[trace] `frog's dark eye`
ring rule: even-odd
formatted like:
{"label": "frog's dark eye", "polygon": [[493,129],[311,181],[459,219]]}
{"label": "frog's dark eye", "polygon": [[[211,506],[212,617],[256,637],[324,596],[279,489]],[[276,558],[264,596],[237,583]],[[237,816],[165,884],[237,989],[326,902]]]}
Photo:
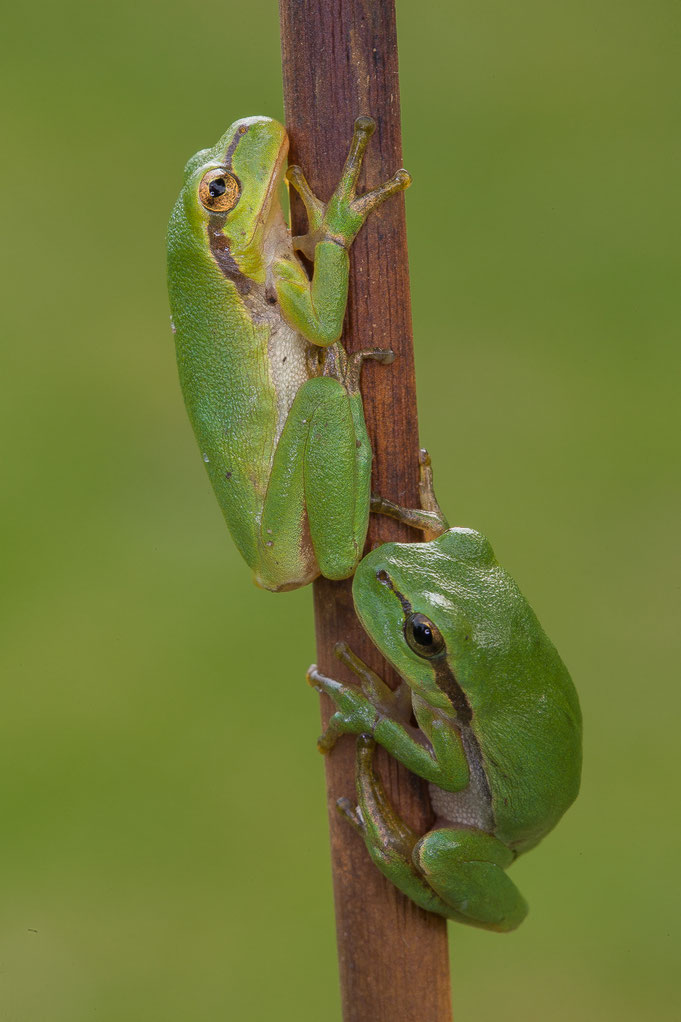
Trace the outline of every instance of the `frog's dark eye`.
{"label": "frog's dark eye", "polygon": [[227,212],[234,208],[240,196],[240,186],[236,177],[220,168],[216,168],[206,173],[202,179],[199,188],[199,198],[203,206],[211,212]]}
{"label": "frog's dark eye", "polygon": [[406,640],[411,649],[418,655],[425,658],[433,658],[442,652],[445,647],[445,641],[437,626],[424,615],[419,613],[413,613],[407,617],[404,627],[404,632]]}

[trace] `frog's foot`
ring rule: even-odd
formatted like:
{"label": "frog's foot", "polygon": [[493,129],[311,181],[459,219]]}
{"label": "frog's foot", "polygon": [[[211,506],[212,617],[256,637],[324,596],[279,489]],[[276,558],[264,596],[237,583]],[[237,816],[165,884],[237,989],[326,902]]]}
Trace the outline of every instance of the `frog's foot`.
{"label": "frog's foot", "polygon": [[433,486],[433,476],[430,456],[425,448],[419,450],[419,490],[421,509],[404,508],[377,494],[371,494],[370,507],[371,511],[392,517],[405,524],[424,532],[426,540],[433,539],[443,534],[449,527],[436,498]]}
{"label": "frog's foot", "polygon": [[354,806],[350,799],[341,796],[336,803],[336,808],[339,814],[364,838],[366,830],[366,826],[360,810],[358,806]]}
{"label": "frog's foot", "polygon": [[322,232],[326,238],[349,248],[360,228],[370,213],[388,198],[406,189],[411,183],[411,177],[405,169],[401,168],[387,181],[378,187],[357,197],[356,189],[363,158],[370,138],[375,129],[375,123],[371,117],[360,116],[355,121],[352,141],[340,180],[326,208],[322,225]]}
{"label": "frog's foot", "polygon": [[524,919],[528,910],[527,904],[505,871],[514,859],[514,853],[497,838],[487,833],[471,828],[443,828],[429,832],[415,844],[412,856],[414,863],[429,885],[449,907],[448,915],[463,922],[498,932],[505,932],[516,928]]}
{"label": "frog's foot", "polygon": [[364,220],[376,208],[389,198],[407,189],[412,184],[412,177],[406,169],[400,168],[393,176],[381,185],[355,198],[352,204],[354,210],[362,216]]}
{"label": "frog's foot", "polygon": [[356,192],[357,182],[366,148],[375,128],[375,123],[371,117],[361,116],[355,121],[352,141],[340,180],[329,202],[325,204],[315,196],[300,167],[293,165],[288,168],[286,178],[299,195],[305,207],[308,220],[308,232],[293,239],[294,248],[304,254],[307,259],[313,262],[316,245],[322,241],[335,242],[345,248],[349,248],[359,230],[371,212],[390,197],[406,189],[411,183],[411,175],[402,167],[390,179],[378,187],[358,196]]}
{"label": "frog's foot", "polygon": [[426,448],[420,448],[419,453],[419,493],[422,510],[433,512],[439,516],[444,524],[443,532],[448,527],[436,497],[434,490],[432,463],[430,455]]}
{"label": "frog's foot", "polygon": [[375,513],[384,514],[424,533],[426,539],[431,539],[443,534],[448,528],[447,523],[440,512],[403,508],[384,498],[372,492],[370,503],[370,510]]}
{"label": "frog's foot", "polygon": [[407,188],[411,183],[411,175],[402,167],[384,184],[358,197],[356,195],[356,187],[364,155],[369,141],[375,130],[376,124],[372,117],[360,116],[355,121],[352,141],[340,181],[335,194],[351,202],[355,209],[365,216],[389,197]]}
{"label": "frog's foot", "polygon": [[325,754],[332,749],[340,736],[344,734],[374,734],[377,726],[382,719],[408,724],[411,713],[411,693],[408,685],[404,682],[394,691],[343,642],[338,642],[333,650],[339,660],[359,678],[360,686],[346,685],[321,673],[315,665],[311,666],[307,674],[308,684],[331,697],[338,708],[331,717],[326,730],[318,740],[318,749]]}
{"label": "frog's foot", "polygon": [[[375,123],[371,117],[358,117],[355,122],[352,141],[339,183],[329,203],[325,204],[315,196],[300,167],[294,164],[287,169],[286,178],[299,195],[305,207],[308,220],[308,233],[293,239],[294,248],[302,252],[309,259],[313,259],[315,245],[325,237],[329,238],[329,232],[322,229],[327,211],[332,206],[339,207],[335,211],[339,213],[341,206],[351,207],[356,200],[356,186],[363,159],[369,140],[375,129]],[[335,240],[347,247],[343,235],[342,224],[339,237],[335,238],[336,231],[332,232],[331,240]],[[361,221],[368,215],[368,208]],[[372,193],[367,193],[366,199]]]}
{"label": "frog's foot", "polygon": [[362,691],[365,696],[382,715],[396,721],[402,721],[407,724],[410,720],[412,708],[411,691],[405,681],[401,680],[399,686],[393,691],[378,674],[374,671],[351,650],[347,643],[340,641],[334,646],[334,653],[341,662],[359,678]]}
{"label": "frog's foot", "polygon": [[514,859],[514,853],[493,835],[471,828],[438,828],[420,837],[399,817],[373,767],[374,740],[364,733],[357,740],[356,765],[357,807],[347,799],[339,800],[338,809],[360,833],[374,863],[393,884],[422,908],[465,923],[500,932],[511,930],[518,926],[527,913],[527,905],[505,871]]}
{"label": "frog's foot", "polygon": [[344,383],[349,393],[359,393],[360,389],[360,378],[363,365],[366,360],[371,360],[376,361],[384,365],[389,365],[393,363],[395,358],[395,353],[389,349],[366,349],[348,354],[348,363]]}
{"label": "frog's foot", "polygon": [[392,364],[395,358],[394,352],[389,349],[366,349],[348,354],[340,342],[319,350],[313,350],[307,354],[308,364],[311,371],[318,375],[330,376],[342,383],[348,394],[353,395],[360,395],[360,379],[362,366],[366,360],[373,360],[385,365]]}
{"label": "frog's foot", "polygon": [[413,852],[419,836],[399,817],[391,803],[380,779],[373,769],[373,758],[375,743],[368,734],[358,736],[356,750],[356,772],[357,804],[354,808],[349,799],[340,799],[337,804],[338,810],[359,832],[373,861],[386,878],[392,882],[397,888],[423,908],[446,916],[449,911],[447,906],[429,886],[414,861]]}
{"label": "frog's foot", "polygon": [[328,726],[317,742],[318,750],[324,754],[331,751],[340,737],[345,734],[373,733],[380,716],[376,708],[358,687],[345,685],[321,673],[316,666],[312,665],[307,674],[307,682],[319,692],[328,694],[336,702],[337,709],[331,716]]}
{"label": "frog's foot", "polygon": [[295,236],[293,240],[293,246],[296,251],[301,251],[309,261],[314,261],[314,252],[317,242],[321,240],[321,227],[326,206],[313,192],[301,168],[296,165],[290,165],[286,173],[286,179],[299,195],[305,207],[308,223],[308,231],[305,235]]}

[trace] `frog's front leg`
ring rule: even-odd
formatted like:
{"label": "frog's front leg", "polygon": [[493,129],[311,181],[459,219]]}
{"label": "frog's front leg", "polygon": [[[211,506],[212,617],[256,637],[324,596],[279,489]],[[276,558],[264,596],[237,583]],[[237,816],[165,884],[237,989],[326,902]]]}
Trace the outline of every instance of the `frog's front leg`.
{"label": "frog's front leg", "polygon": [[386,199],[409,186],[411,178],[403,168],[381,186],[360,196],[356,195],[356,186],[365,150],[375,126],[371,118],[361,117],[356,120],[351,146],[340,181],[328,203],[324,204],[313,194],[299,167],[291,166],[286,177],[300,195],[306,207],[310,229],[308,235],[296,239],[295,245],[314,262],[312,283],[298,259],[278,259],[273,268],[274,282],[281,309],[288,322],[311,342],[323,346],[334,343],[340,338],[347,301],[349,264],[348,250],[369,214]]}
{"label": "frog's front leg", "polygon": [[357,739],[356,763],[357,809],[346,799],[339,800],[338,807],[343,816],[360,831],[373,862],[393,884],[422,908],[462,922],[500,932],[511,930],[518,926],[527,913],[527,904],[505,872],[514,857],[510,849],[494,836],[472,828],[438,828],[419,838],[398,816],[373,768],[374,741],[365,734]]}
{"label": "frog's front leg", "polygon": [[420,711],[421,718],[428,728],[430,742],[421,729],[413,727],[409,722],[406,699],[406,688],[393,693],[378,676],[343,643],[336,647],[337,656],[360,678],[360,686],[345,685],[321,673],[315,665],[310,668],[307,677],[309,684],[330,696],[338,706],[318,744],[320,751],[329,752],[342,734],[369,734],[391,754],[412,772],[448,791],[460,791],[469,781],[469,769],[458,730],[437,711],[424,706]]}

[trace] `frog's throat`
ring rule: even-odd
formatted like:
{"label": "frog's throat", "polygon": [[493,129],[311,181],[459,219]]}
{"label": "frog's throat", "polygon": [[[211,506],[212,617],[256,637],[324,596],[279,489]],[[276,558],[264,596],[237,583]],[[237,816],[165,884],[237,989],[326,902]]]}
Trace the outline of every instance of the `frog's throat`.
{"label": "frog's throat", "polygon": [[[450,701],[455,711],[458,722],[465,727],[470,726],[473,715],[472,708],[464,692],[450,667],[445,644],[443,651],[435,657],[430,660],[434,673],[436,685]],[[378,581],[387,587],[398,599],[402,607],[405,618],[413,612],[412,604],[395,585],[393,580],[385,569],[381,569],[377,574]]]}

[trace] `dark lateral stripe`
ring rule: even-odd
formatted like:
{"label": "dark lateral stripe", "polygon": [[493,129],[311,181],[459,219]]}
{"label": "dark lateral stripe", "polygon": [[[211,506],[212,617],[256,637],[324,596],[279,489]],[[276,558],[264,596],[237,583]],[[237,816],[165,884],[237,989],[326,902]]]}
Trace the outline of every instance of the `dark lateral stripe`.
{"label": "dark lateral stripe", "polygon": [[224,277],[232,281],[241,295],[249,294],[251,288],[251,282],[240,270],[231,253],[228,240],[224,234],[223,229],[227,214],[211,214],[207,226],[207,231],[210,249],[214,259]]}
{"label": "dark lateral stripe", "polygon": [[383,569],[376,574],[379,581],[393,592],[400,602],[405,616],[412,613],[412,605],[396,587],[388,572]]}
{"label": "dark lateral stripe", "polygon": [[[452,704],[456,712],[458,720],[464,725],[470,725],[473,714],[472,709],[463,690],[448,665],[446,645],[444,651],[430,661],[433,666],[437,686],[445,694]],[[387,571],[383,569],[377,573],[377,577],[380,582],[392,591],[401,603],[405,617],[414,612],[411,603],[397,588]]]}
{"label": "dark lateral stripe", "polygon": [[457,718],[464,726],[470,725],[473,716],[472,709],[463,690],[457,681],[444,656],[442,654],[432,661],[435,670],[436,684],[450,700],[456,712]]}
{"label": "dark lateral stripe", "polygon": [[[251,289],[251,282],[242,272],[239,268],[231,253],[229,242],[223,231],[226,218],[226,214],[211,214],[207,226],[207,231],[210,249],[218,267],[225,278],[233,282],[240,294],[244,295],[249,293]],[[226,151],[223,163],[224,169],[232,174],[232,167],[231,163],[234,152],[239,142],[250,129],[250,126],[241,126],[245,130],[237,129]]]}
{"label": "dark lateral stripe", "polygon": [[239,141],[247,134],[250,129],[251,125],[242,125],[241,128],[236,131],[227,149],[224,160],[224,165],[226,169],[231,171],[231,161],[235,150]]}

